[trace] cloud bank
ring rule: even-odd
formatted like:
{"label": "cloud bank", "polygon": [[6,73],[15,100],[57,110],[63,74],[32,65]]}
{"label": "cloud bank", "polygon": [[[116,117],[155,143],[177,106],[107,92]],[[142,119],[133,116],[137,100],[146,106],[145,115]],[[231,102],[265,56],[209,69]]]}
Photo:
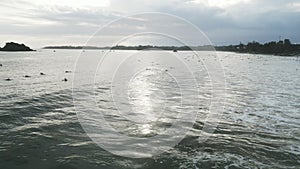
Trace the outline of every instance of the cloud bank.
{"label": "cloud bank", "polygon": [[296,43],[300,43],[300,3],[296,0],[190,0],[166,0],[162,1],[154,0],[129,0],[125,1],[119,0],[88,0],[84,1],[76,0],[61,1],[55,0],[2,0],[0,10],[0,41],[3,43],[7,41],[16,41],[26,43],[36,48],[48,45],[63,45],[67,44],[78,45],[83,45],[98,29],[116,19],[133,14],[144,12],[160,12],[167,13],[181,17],[194,24],[206,34],[214,44],[219,45],[246,42],[254,40],[261,42],[276,40],[280,38],[289,38]]}

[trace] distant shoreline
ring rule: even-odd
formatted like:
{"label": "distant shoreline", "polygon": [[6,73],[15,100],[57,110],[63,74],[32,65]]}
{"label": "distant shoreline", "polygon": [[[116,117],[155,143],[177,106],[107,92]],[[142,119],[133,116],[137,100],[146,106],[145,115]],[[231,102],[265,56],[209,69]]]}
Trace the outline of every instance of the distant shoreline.
{"label": "distant shoreline", "polygon": [[85,46],[47,46],[41,49],[55,49],[88,50],[156,50],[179,51],[192,51],[190,50],[199,51],[219,51],[230,52],[250,54],[262,54],[280,56],[300,56],[300,44],[292,44],[289,39],[285,39],[284,41],[280,41],[276,42],[275,41],[269,42],[262,44],[254,41],[247,44],[246,45],[241,43],[239,45],[217,46],[206,45],[206,46],[164,46],[141,45],[135,46],[127,46],[119,45],[111,47],[107,47]]}
{"label": "distant shoreline", "polygon": [[300,56],[300,44],[292,44],[290,40],[289,39],[285,39],[285,40],[266,42],[268,43],[261,44],[258,42],[253,41],[246,44],[241,43],[238,45],[220,46],[216,47],[217,52],[218,51],[224,51],[240,53],[257,54],[262,54],[280,56]]}
{"label": "distant shoreline", "polygon": [[47,46],[42,48],[43,49],[75,49],[79,50],[86,49],[93,49],[97,50],[101,49],[99,50],[104,49],[110,49],[110,47],[104,47],[88,46]]}

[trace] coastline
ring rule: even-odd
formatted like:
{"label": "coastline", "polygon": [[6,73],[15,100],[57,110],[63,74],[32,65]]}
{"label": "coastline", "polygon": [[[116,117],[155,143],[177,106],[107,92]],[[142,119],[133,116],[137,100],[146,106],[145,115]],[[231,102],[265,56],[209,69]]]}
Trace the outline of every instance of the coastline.
{"label": "coastline", "polygon": [[279,56],[300,56],[300,44],[292,44],[288,38],[284,40],[267,42],[263,44],[255,41],[244,44],[240,43],[239,45],[215,46],[211,45],[197,46],[162,46],[144,45],[132,46],[118,45],[110,47],[106,46],[107,47],[87,46],[47,46],[41,49],[70,49],[75,50],[73,49],[88,50],[92,49],[95,50],[164,50],[177,52],[178,51],[192,51],[190,50],[199,51],[218,51],[231,52],[251,54],[259,54]]}

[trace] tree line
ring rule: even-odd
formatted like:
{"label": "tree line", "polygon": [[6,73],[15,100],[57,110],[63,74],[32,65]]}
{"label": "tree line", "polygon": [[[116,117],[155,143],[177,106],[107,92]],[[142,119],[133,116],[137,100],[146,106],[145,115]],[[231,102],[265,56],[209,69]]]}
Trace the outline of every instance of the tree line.
{"label": "tree line", "polygon": [[290,40],[288,39],[284,39],[286,40],[273,41],[262,44],[259,44],[261,43],[255,41],[247,43],[247,44],[240,43],[239,45],[235,45],[223,46],[216,47],[216,50],[223,51],[228,51],[244,53],[248,53],[265,54],[284,55],[288,55],[286,56],[293,55],[299,55],[300,53],[300,45],[298,44],[292,44]]}

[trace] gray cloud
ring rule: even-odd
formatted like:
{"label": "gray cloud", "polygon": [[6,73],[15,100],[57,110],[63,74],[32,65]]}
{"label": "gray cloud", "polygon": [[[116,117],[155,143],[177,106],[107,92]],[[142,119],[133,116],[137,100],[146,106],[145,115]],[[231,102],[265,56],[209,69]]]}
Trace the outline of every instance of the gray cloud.
{"label": "gray cloud", "polygon": [[[17,34],[20,38],[31,36],[35,39],[41,37],[62,36],[66,38],[62,42],[72,44],[73,36],[78,39],[82,39],[84,44],[86,39],[102,26],[120,17],[140,12],[163,12],[172,14],[183,18],[191,22],[205,32],[214,43],[221,44],[237,43],[240,41],[245,42],[255,40],[262,41],[277,40],[279,36],[292,39],[292,41],[300,43],[300,36],[299,32],[300,22],[300,8],[299,1],[295,0],[253,0],[243,1],[224,7],[220,5],[209,5],[206,0],[168,0],[164,1],[152,0],[146,0],[142,1],[138,0],[127,0],[129,1],[113,0],[110,1],[110,6],[104,7],[85,7],[81,8],[69,6],[51,5],[49,6],[33,3],[29,1],[24,1],[17,0],[13,1],[4,0],[0,10],[2,14],[0,22],[0,40],[5,41],[9,40],[9,35],[16,38]],[[43,42],[44,45],[50,40],[47,38]],[[131,29],[128,24],[126,29]],[[57,40],[57,44],[60,44],[60,40]]]}
{"label": "gray cloud", "polygon": [[248,3],[240,3],[224,9],[216,7],[197,6],[192,4],[186,5],[184,6],[180,5],[171,9],[169,8],[162,8],[162,11],[178,15],[192,22],[205,32],[206,32],[213,42],[220,44],[238,43],[240,41],[245,42],[255,40],[262,42],[272,40],[277,40],[279,36],[290,38],[295,42],[300,42],[299,32],[300,22],[300,12],[289,8],[289,4],[297,1],[272,1],[252,1]]}

